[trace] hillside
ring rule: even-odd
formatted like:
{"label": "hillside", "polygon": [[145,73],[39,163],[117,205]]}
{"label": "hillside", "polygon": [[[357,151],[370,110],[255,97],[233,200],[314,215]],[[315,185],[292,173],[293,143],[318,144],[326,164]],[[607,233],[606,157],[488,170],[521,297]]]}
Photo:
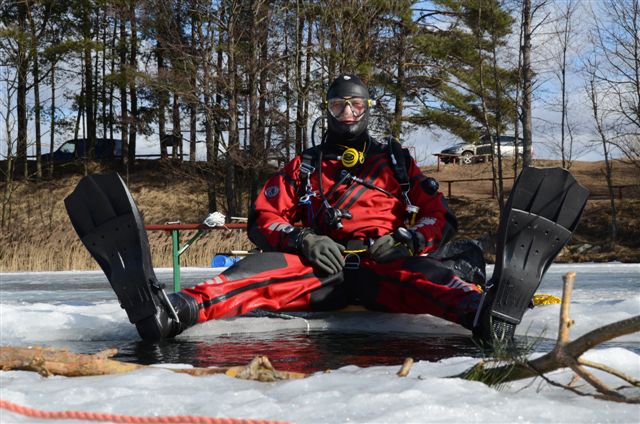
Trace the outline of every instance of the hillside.
{"label": "hillside", "polygon": [[[18,182],[11,201],[7,222],[0,235],[0,271],[28,271],[93,269],[97,268],[81,244],[68,221],[63,203],[64,197],[71,192],[81,177],[80,173],[69,170],[51,180],[40,182]],[[615,200],[618,210],[619,238],[616,244],[607,243],[610,206],[606,196],[606,184],[602,172],[603,162],[576,162],[571,169],[577,179],[591,190],[593,196],[588,203],[581,223],[573,239],[560,257],[560,261],[607,261],[640,262],[640,220],[637,213],[640,206],[639,178],[636,166],[616,162],[614,184],[636,186],[622,188],[622,199]],[[128,183],[131,191],[145,217],[145,223],[156,224],[169,222],[198,223],[207,215],[206,183],[200,173],[188,163],[174,164],[158,161],[145,161],[129,176]],[[497,201],[491,198],[491,184],[485,181],[451,183],[450,205],[460,220],[459,236],[493,240],[498,221]],[[251,245],[242,230],[215,230],[198,242],[180,258],[184,266],[209,266],[213,254],[234,249],[250,249]],[[490,164],[476,164],[471,166],[443,165],[425,168],[424,172],[441,181],[441,190],[447,195],[450,180],[490,178],[491,172]],[[171,267],[171,236],[164,232],[151,232],[149,235],[155,266]],[[538,161],[536,166],[553,166],[558,164],[548,161]],[[191,234],[184,232],[182,236],[183,243]],[[513,180],[506,180],[506,188],[511,186]],[[5,184],[0,184],[0,190],[5,191]]]}

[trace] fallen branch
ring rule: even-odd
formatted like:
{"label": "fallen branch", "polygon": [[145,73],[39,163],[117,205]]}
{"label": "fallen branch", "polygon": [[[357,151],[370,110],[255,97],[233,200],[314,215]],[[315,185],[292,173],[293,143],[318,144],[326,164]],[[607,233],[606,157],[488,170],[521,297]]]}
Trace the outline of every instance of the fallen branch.
{"label": "fallen branch", "polygon": [[[92,355],[72,353],[66,350],[38,347],[21,348],[17,347],[0,347],[0,368],[5,371],[10,370],[19,370],[34,371],[46,377],[53,375],[58,375],[70,377],[126,373],[149,366],[132,363],[121,362],[110,358],[117,354],[117,349],[109,349]],[[302,378],[306,375],[301,373],[275,370],[266,356],[258,356],[245,366],[237,366],[225,368],[203,368],[167,369],[173,372],[189,374],[195,376],[222,374],[237,378],[261,381],[271,381]]]}
{"label": "fallen branch", "polygon": [[19,370],[34,371],[46,377],[53,375],[61,375],[69,377],[125,373],[145,367],[142,365],[122,362],[109,359],[117,353],[117,349],[110,349],[91,355],[77,354],[66,350],[37,347],[20,348],[16,347],[0,347],[0,367],[4,370]]}
{"label": "fallen branch", "polygon": [[605,371],[638,387],[638,380],[603,365],[580,359],[582,354],[597,345],[618,337],[640,331],[640,315],[616,322],[596,329],[571,342],[568,341],[569,329],[573,323],[569,316],[569,306],[575,273],[568,273],[563,277],[564,283],[558,337],[555,348],[544,356],[530,361],[522,360],[511,360],[505,365],[493,367],[490,361],[482,361],[471,368],[454,377],[483,382],[490,385],[498,384],[540,376],[555,370],[568,367],[596,389],[600,394],[595,397],[610,400],[633,403],[640,403],[640,398],[629,398],[610,388],[586,370],[585,366]]}

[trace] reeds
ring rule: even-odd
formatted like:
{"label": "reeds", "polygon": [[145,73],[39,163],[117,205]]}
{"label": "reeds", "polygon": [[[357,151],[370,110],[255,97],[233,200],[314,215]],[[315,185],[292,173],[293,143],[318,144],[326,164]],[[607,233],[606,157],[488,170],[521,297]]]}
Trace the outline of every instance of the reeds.
{"label": "reeds", "polygon": [[[54,271],[67,270],[94,270],[99,268],[82,244],[70,223],[64,205],[64,198],[73,190],[81,176],[74,175],[56,180],[43,182],[18,182],[13,195],[10,216],[4,227],[0,229],[0,272]],[[148,175],[148,179],[138,178],[130,182],[129,187],[132,194],[145,218],[146,223],[159,224],[174,220],[189,223],[199,223],[208,213],[206,209],[207,200],[204,182],[196,177],[175,179],[168,183],[172,176],[158,171],[158,175]],[[217,253],[235,250],[250,250],[253,246],[243,230],[214,229],[195,243],[181,257],[181,265],[186,266],[210,266],[212,257]],[[172,267],[172,247],[171,234],[163,231],[148,232],[154,267]],[[182,231],[180,235],[181,243],[185,243],[195,232]],[[0,192],[5,188],[0,183]]]}
{"label": "reeds", "polygon": [[[0,272],[54,271],[69,270],[92,270],[99,269],[98,265],[91,257],[69,224],[56,226],[51,232],[43,232],[35,229],[17,232],[5,232],[0,237]],[[180,257],[181,266],[202,267],[210,266],[212,258],[216,253],[228,252],[232,250],[249,250],[252,246],[243,230],[216,230],[211,231],[196,242]],[[148,232],[154,267],[172,267],[172,240],[170,234],[162,231]],[[184,244],[195,232],[181,232],[181,243]]]}

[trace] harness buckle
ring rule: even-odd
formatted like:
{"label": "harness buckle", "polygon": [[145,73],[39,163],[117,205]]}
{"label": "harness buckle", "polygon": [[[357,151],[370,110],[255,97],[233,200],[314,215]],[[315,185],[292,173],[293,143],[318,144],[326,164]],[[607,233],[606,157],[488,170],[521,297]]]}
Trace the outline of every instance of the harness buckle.
{"label": "harness buckle", "polygon": [[347,270],[358,270],[360,267],[361,259],[358,253],[348,253],[345,257],[345,262],[344,269]]}
{"label": "harness buckle", "polygon": [[309,163],[303,160],[300,165],[300,172],[308,175],[312,174],[315,170],[315,167]]}

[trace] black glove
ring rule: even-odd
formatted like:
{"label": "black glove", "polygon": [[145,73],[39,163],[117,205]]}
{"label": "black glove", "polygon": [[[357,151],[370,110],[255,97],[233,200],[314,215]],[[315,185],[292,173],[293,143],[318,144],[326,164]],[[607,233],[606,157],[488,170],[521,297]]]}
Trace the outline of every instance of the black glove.
{"label": "black glove", "polygon": [[385,235],[376,240],[369,249],[369,255],[374,261],[382,263],[388,262],[413,255],[420,252],[424,247],[423,239],[420,234],[415,231],[401,227],[396,229],[393,233]]}
{"label": "black glove", "polygon": [[311,232],[302,235],[300,243],[300,251],[312,264],[316,268],[330,275],[336,274],[342,270],[345,263],[344,258],[342,253],[345,249],[345,247],[337,243],[327,236],[317,235]]}

